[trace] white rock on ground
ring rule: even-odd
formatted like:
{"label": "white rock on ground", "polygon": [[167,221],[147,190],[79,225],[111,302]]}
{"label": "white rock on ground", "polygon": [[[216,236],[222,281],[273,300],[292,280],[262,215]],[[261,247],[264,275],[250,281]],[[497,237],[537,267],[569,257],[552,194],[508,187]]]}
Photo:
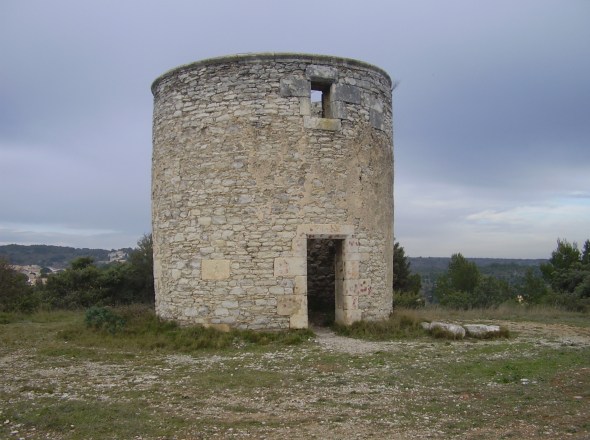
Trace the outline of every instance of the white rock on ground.
{"label": "white rock on ground", "polygon": [[485,337],[489,335],[498,334],[500,331],[500,326],[495,325],[473,324],[467,324],[463,326],[469,336],[476,337]]}
{"label": "white rock on ground", "polygon": [[437,321],[431,323],[429,329],[431,331],[437,328],[447,331],[452,334],[456,338],[461,339],[465,337],[466,332],[464,328],[459,325],[441,322],[435,322]]}

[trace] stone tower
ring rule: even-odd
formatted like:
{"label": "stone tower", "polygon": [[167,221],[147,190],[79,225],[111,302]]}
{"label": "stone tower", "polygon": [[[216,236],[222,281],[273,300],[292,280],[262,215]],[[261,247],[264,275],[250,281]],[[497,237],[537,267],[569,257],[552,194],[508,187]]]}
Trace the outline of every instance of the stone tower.
{"label": "stone tower", "polygon": [[392,308],[393,199],[392,84],[386,71],[357,60],[318,55],[265,53],[207,59],[173,69],[156,79],[151,88],[154,96],[152,198],[156,308],[158,316],[187,324],[258,329],[306,328],[313,320],[333,319],[342,324],[387,317]]}

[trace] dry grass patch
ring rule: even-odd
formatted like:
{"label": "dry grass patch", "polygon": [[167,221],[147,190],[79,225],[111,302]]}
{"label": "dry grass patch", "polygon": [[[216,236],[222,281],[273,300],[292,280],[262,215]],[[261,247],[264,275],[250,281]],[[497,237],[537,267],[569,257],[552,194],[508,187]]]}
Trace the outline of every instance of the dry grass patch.
{"label": "dry grass patch", "polygon": [[[149,439],[262,438],[273,439],[294,438],[499,439],[503,438],[576,439],[589,438],[590,388],[590,341],[586,327],[567,326],[569,332],[580,336],[579,343],[570,346],[546,339],[540,328],[563,329],[563,325],[520,322],[522,331],[510,339],[455,341],[438,341],[423,335],[379,342],[333,336],[333,345],[309,342],[293,345],[271,341],[261,346],[243,339],[224,348],[175,351],[174,340],[192,335],[151,322],[157,330],[140,332],[147,327],[127,318],[127,329],[117,334],[85,328],[83,312],[52,318],[17,320],[0,326],[0,353],[0,438],[52,439],[135,438]],[[367,348],[353,352],[339,351],[338,339]],[[164,341],[162,346],[154,349],[148,340]],[[80,336],[63,338],[76,328]]]}

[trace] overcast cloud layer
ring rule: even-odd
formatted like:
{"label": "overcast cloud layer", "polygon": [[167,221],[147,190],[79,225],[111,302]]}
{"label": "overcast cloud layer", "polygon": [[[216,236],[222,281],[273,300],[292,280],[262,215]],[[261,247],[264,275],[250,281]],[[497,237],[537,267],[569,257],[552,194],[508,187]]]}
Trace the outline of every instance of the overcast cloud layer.
{"label": "overcast cloud layer", "polygon": [[580,242],[590,237],[590,2],[585,0],[407,1],[190,1],[4,1],[0,2],[0,243],[49,244],[107,248],[131,247],[143,233],[150,232],[151,82],[162,73],[178,65],[210,57],[249,52],[307,52],[355,58],[383,67],[399,84],[394,93],[395,171],[395,235],[410,256],[449,256],[456,251],[472,257],[548,258],[558,237]]}

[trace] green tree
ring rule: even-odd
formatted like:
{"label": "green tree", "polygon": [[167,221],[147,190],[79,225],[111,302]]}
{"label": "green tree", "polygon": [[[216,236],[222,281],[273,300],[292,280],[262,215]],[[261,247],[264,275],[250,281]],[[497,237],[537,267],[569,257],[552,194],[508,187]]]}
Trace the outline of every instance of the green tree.
{"label": "green tree", "polygon": [[425,298],[420,294],[421,286],[421,279],[419,274],[411,274],[410,263],[406,257],[404,248],[398,242],[394,242],[393,269],[393,283],[394,307],[406,307],[413,308],[425,305]]}
{"label": "green tree", "polygon": [[523,282],[520,286],[518,290],[524,301],[533,304],[537,304],[543,302],[543,300],[550,293],[546,283],[543,278],[535,275],[533,269],[529,268],[527,271]]}
{"label": "green tree", "polygon": [[79,257],[73,260],[70,264],[72,269],[75,270],[81,270],[90,267],[94,265],[94,259],[95,258],[86,256],[84,257]]}
{"label": "green tree", "polygon": [[544,278],[551,286],[555,292],[570,293],[578,292],[578,296],[583,297],[590,297],[590,291],[585,287],[587,284],[586,279],[590,274],[590,240],[585,241],[583,252],[580,252],[576,243],[570,243],[566,240],[557,239],[557,248],[553,251],[548,263],[542,264],[540,268]]}
{"label": "green tree", "polygon": [[56,308],[63,308],[67,309],[85,307],[89,307],[101,302],[98,296],[102,293],[99,284],[100,271],[93,263],[93,259],[89,257],[81,257],[72,261],[69,268],[63,271],[47,276],[47,283],[43,286],[42,290],[44,302],[51,307]]}
{"label": "green tree", "polygon": [[585,265],[586,265],[590,264],[590,240],[586,240],[584,244],[584,245],[581,258],[581,263]]}
{"label": "green tree", "polygon": [[583,311],[590,309],[590,240],[586,240],[582,251],[578,250],[577,242],[570,243],[566,240],[557,239],[557,248],[553,251],[548,263],[542,264],[540,268],[544,279],[550,285],[551,290],[550,294],[546,296],[545,301],[555,305],[563,306],[569,309]]}
{"label": "green tree", "polygon": [[492,276],[481,276],[473,293],[470,297],[470,302],[469,307],[475,308],[486,308],[496,306],[506,301],[515,296],[509,284],[505,281]]}
{"label": "green tree", "polygon": [[410,274],[410,264],[405,254],[405,250],[398,242],[394,242],[393,265],[393,289],[400,291],[406,291],[408,285]]}
{"label": "green tree", "polygon": [[129,259],[131,282],[135,292],[135,300],[140,302],[149,303],[154,303],[155,299],[154,288],[153,261],[153,241],[152,234],[145,234],[137,243],[137,248],[131,252]]}
{"label": "green tree", "polygon": [[28,283],[27,277],[16,270],[4,259],[0,259],[0,311],[7,312],[17,311],[24,312],[32,311],[37,305],[34,297],[32,288]]}
{"label": "green tree", "polygon": [[476,306],[476,297],[474,293],[481,277],[478,269],[475,263],[469,262],[462,254],[458,253],[452,255],[449,263],[447,272],[437,279],[435,290],[435,296],[441,305],[457,308],[461,308],[465,309]]}
{"label": "green tree", "polygon": [[138,246],[130,255],[128,262],[111,264],[99,267],[95,265],[92,257],[80,257],[72,261],[69,268],[59,273],[49,275],[45,286],[40,287],[44,301],[52,308],[85,308],[95,306],[113,306],[140,302],[153,304],[154,296],[152,240],[151,235],[145,235],[138,242]]}

